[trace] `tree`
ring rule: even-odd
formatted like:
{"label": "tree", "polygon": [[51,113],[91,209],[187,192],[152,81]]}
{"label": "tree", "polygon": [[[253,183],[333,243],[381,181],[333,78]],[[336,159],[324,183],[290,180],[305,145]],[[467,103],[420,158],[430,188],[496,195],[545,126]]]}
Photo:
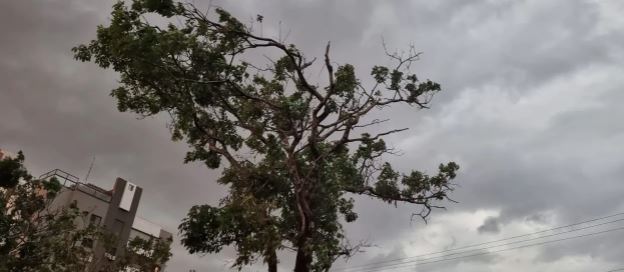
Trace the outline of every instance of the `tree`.
{"label": "tree", "polygon": [[3,186],[0,190],[0,271],[80,271],[85,268],[84,264],[90,255],[89,251],[77,242],[88,236],[96,235],[98,231],[94,228],[77,228],[76,221],[80,216],[79,210],[73,206],[53,210],[48,208],[50,203],[61,189],[62,185],[55,179],[47,180],[38,180],[33,178],[24,167],[24,155],[20,152],[16,158],[7,158],[0,161],[0,182]]}
{"label": "tree", "polygon": [[[179,228],[184,237],[182,242],[191,253],[216,253],[226,246],[234,246],[238,254],[235,266],[240,267],[260,259],[266,263],[269,271],[277,271],[276,251],[290,249],[296,252],[295,271],[327,271],[338,256],[350,256],[354,251],[345,238],[341,224],[357,220],[352,195],[365,195],[390,203],[411,203],[423,208],[417,214],[425,218],[442,200],[446,200],[459,166],[452,162],[440,165],[438,173],[431,176],[417,170],[403,175],[381,157],[393,151],[384,142],[383,137],[406,129],[396,129],[374,134],[366,131],[371,127],[388,120],[367,120],[370,114],[396,104],[405,104],[422,109],[427,107],[440,85],[429,80],[420,81],[408,68],[420,55],[412,50],[405,54],[387,54],[397,64],[393,67],[373,66],[371,74],[374,83],[369,87],[356,77],[354,66],[346,64],[335,67],[330,58],[330,44],[326,47],[323,66],[327,73],[327,84],[312,84],[305,75],[316,59],[308,59],[294,45],[256,34],[226,11],[219,8],[203,12],[191,4],[176,3],[170,0],[134,0],[128,5],[120,1],[114,5],[109,26],[98,26],[96,40],[73,48],[77,60],[93,61],[103,68],[111,68],[120,74],[120,86],[111,91],[120,111],[131,111],[145,117],[165,113],[171,117],[170,126],[173,140],[185,140],[191,148],[184,162],[202,161],[211,169],[224,168],[218,183],[229,186],[230,192],[216,208],[208,205],[193,206]],[[277,56],[263,65],[246,61],[246,57],[255,54]],[[165,25],[150,23],[146,18],[159,16],[170,23]]]}
{"label": "tree", "polygon": [[[127,244],[126,254],[116,262],[109,262],[93,255],[92,247],[93,243],[101,243],[105,246],[116,244],[116,238],[100,227],[88,224],[82,213],[75,205],[53,209],[50,204],[63,187],[57,179],[41,180],[33,178],[23,165],[25,158],[21,152],[14,158],[8,158],[0,160],[0,221],[0,271],[42,271],[69,271],[119,271],[129,268],[136,268],[140,271],[154,271],[154,268],[167,262],[170,256],[170,241],[163,241],[159,239],[144,240],[137,237]],[[90,246],[86,246],[85,240],[90,240]]]}
{"label": "tree", "polygon": [[[124,254],[120,256],[116,256],[115,260],[111,261],[107,256],[101,255],[97,256],[93,255],[86,261],[81,262],[84,268],[79,271],[92,272],[110,271],[113,272],[124,271],[128,272],[153,271],[159,271],[165,265],[172,255],[171,250],[172,239],[159,239],[151,237],[147,239],[139,237],[134,237],[125,244]],[[93,242],[102,243],[104,247],[114,247],[119,244],[117,238],[102,228],[98,236],[92,236],[95,240]]]}
{"label": "tree", "polygon": [[171,238],[165,240],[152,238],[146,239],[136,237],[128,241],[125,253],[120,260],[116,261],[110,271],[130,271],[134,272],[147,271],[161,271],[159,269],[168,261],[172,254],[170,252]]}

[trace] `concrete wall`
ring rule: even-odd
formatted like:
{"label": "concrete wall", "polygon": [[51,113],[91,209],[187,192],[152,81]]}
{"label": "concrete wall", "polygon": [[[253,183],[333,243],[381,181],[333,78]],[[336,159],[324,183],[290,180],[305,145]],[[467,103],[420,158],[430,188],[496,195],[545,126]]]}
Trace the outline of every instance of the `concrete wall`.
{"label": "concrete wall", "polygon": [[[148,240],[152,237],[164,240],[171,239],[172,235],[171,233],[162,229],[159,225],[155,224],[136,216],[143,189],[123,179],[117,178],[112,191],[106,191],[95,186],[79,183],[65,184],[69,187],[63,187],[59,193],[52,202],[49,208],[53,210],[67,207],[73,203],[83,212],[82,217],[75,222],[80,226],[87,226],[90,222],[91,215],[96,215],[100,217],[101,221],[100,225],[106,230],[117,235],[117,241],[116,250],[113,254],[115,258],[124,254],[126,244],[131,239],[138,237]],[[111,261],[107,256],[111,256],[104,253],[107,251],[103,244],[94,244],[94,260]],[[164,267],[159,271],[164,271]]]}
{"label": "concrete wall", "polygon": [[[116,256],[123,255],[125,246],[129,238],[140,200],[142,192],[142,188],[138,187],[134,188],[134,191],[129,211],[119,208],[127,186],[127,181],[120,178],[117,178],[114,186],[112,198],[104,219],[104,228],[110,231],[117,236],[117,240],[118,242],[116,252]],[[105,249],[100,247],[96,250],[96,254],[103,254]]]}
{"label": "concrete wall", "polygon": [[137,216],[135,219],[132,227],[137,230],[150,235],[157,238],[160,237],[161,228],[162,227],[142,218]]}
{"label": "concrete wall", "polygon": [[69,188],[63,188],[53,201],[50,206],[51,209],[57,209],[67,207],[75,202],[79,210],[83,212],[83,218],[79,218],[77,223],[81,226],[85,226],[89,223],[90,217],[93,214],[99,216],[103,220],[109,208],[110,203],[78,190],[73,190]]}

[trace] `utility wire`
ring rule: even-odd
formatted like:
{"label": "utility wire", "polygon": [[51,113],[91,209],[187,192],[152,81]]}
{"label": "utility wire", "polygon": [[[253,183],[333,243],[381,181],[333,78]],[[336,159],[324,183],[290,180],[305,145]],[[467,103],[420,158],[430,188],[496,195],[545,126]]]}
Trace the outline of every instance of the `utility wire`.
{"label": "utility wire", "polygon": [[624,230],[624,227],[617,227],[619,228],[610,229],[602,231],[569,237],[559,239],[536,243],[503,249],[492,251],[478,253],[450,258],[438,260],[417,263],[394,267],[390,267],[395,265],[382,266],[365,270],[360,270],[360,272],[371,272],[390,271],[395,269],[406,268],[413,268],[418,265],[430,264],[435,263],[443,262],[460,259],[485,255],[501,252],[519,249],[531,247],[559,242],[602,234],[611,232],[615,231]]}
{"label": "utility wire", "polygon": [[508,237],[496,240],[468,245],[456,248],[449,249],[430,253],[423,254],[407,257],[398,258],[384,261],[374,262],[355,266],[347,267],[340,267],[332,270],[335,271],[345,271],[354,269],[359,268],[363,268],[379,264],[393,263],[394,262],[413,259],[427,256],[450,252],[485,245],[519,238],[531,236],[537,234],[548,232],[561,229],[580,225],[588,223],[602,220],[619,216],[624,215],[624,212],[614,214],[601,217],[587,220],[567,225],[561,226],[556,227],[535,232],[531,233]]}
{"label": "utility wire", "polygon": [[617,269],[613,269],[608,271],[603,271],[606,272],[615,272],[624,271],[624,268],[615,268]]}
{"label": "utility wire", "polygon": [[[558,236],[569,233],[576,232],[605,225],[614,223],[624,221],[624,218],[615,220],[601,223],[580,228],[558,233],[546,235],[541,236],[533,238],[510,242],[502,244],[484,247],[472,249],[467,250],[433,257],[424,258],[408,261],[401,262],[379,266],[376,267],[388,267],[411,263],[416,263],[435,259],[444,258],[451,256],[460,255],[472,252],[485,250],[495,248],[532,241],[539,240],[545,238],[551,237]],[[362,268],[365,269],[371,269],[375,267]]]}
{"label": "utility wire", "polygon": [[616,269],[610,270],[608,271],[604,271],[607,272],[613,272],[624,271],[624,268],[618,268]]}

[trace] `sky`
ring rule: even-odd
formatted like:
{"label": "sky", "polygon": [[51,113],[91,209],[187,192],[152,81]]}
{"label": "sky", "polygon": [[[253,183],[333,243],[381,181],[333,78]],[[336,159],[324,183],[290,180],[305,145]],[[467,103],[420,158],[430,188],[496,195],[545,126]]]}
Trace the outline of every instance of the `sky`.
{"label": "sky", "polygon": [[[352,63],[361,77],[367,77],[372,65],[389,63],[383,52],[382,39],[390,50],[403,50],[413,46],[424,54],[412,69],[418,76],[439,82],[444,90],[436,96],[429,111],[399,106],[383,114],[392,121],[386,126],[410,128],[405,132],[386,140],[403,154],[386,158],[402,170],[420,169],[432,172],[439,163],[454,160],[461,166],[452,198],[459,203],[447,203],[447,210],[435,210],[427,223],[409,218],[419,207],[387,205],[369,198],[357,198],[358,221],[345,226],[351,241],[367,241],[373,245],[347,262],[337,261],[335,272],[342,267],[356,266],[402,258],[548,229],[624,211],[624,106],[624,1],[614,0],[447,0],[431,1],[313,0],[215,1],[211,4],[224,7],[246,23],[260,13],[265,18],[262,26],[253,28],[266,36],[281,37],[298,46],[309,57],[322,57],[327,42],[331,40],[333,60],[338,63]],[[71,48],[94,38],[97,25],[106,24],[113,1],[89,0],[0,1],[0,149],[25,152],[28,167],[35,175],[57,167],[84,178],[94,155],[95,163],[88,181],[108,189],[119,176],[144,188],[139,214],[174,233],[191,205],[217,203],[227,190],[215,184],[220,172],[195,163],[182,163],[187,147],[183,142],[171,142],[166,117],[139,118],[131,113],[119,113],[109,92],[117,85],[117,75],[89,63],[79,63],[72,58]],[[615,231],[593,236],[469,258],[419,265],[405,264],[376,271],[606,271],[624,266],[624,231]],[[176,242],[167,271],[227,271],[234,253],[229,249],[218,255],[191,256]],[[572,233],[568,236],[623,227],[622,221]],[[289,255],[284,255],[280,265],[283,271],[291,270]],[[260,265],[245,271],[265,271]],[[208,5],[207,1],[194,0],[198,5]]]}

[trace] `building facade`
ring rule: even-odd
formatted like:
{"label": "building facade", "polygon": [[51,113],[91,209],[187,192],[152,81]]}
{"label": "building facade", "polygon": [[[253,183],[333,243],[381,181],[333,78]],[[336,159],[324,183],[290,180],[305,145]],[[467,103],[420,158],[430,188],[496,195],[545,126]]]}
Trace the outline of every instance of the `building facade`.
{"label": "building facade", "polygon": [[[137,237],[147,240],[152,239],[159,239],[169,242],[172,238],[172,234],[156,224],[137,216],[137,212],[141,199],[143,189],[135,184],[120,178],[116,179],[112,189],[106,190],[93,184],[80,182],[77,177],[59,169],[55,169],[40,176],[44,180],[55,178],[64,186],[52,202],[51,209],[74,205],[82,212],[84,224],[99,226],[117,237],[114,246],[105,246],[92,241],[84,241],[84,246],[93,248],[93,259],[114,262],[118,257],[123,255],[128,242]],[[155,270],[164,272],[164,263]]]}

